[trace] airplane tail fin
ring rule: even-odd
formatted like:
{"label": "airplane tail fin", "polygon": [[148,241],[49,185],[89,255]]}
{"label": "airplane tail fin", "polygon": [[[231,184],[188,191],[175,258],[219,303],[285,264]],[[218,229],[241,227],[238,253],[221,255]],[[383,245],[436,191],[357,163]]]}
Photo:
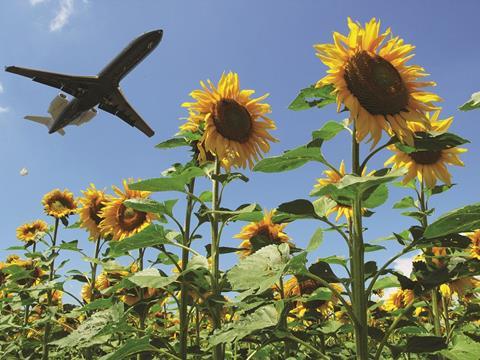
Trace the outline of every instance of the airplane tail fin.
{"label": "airplane tail fin", "polygon": [[[50,123],[52,122],[52,118],[51,117],[37,116],[29,115],[24,117],[25,119],[33,121],[44,125],[48,127],[50,127]],[[60,135],[64,136],[65,135],[65,131],[62,129],[61,129],[57,131]]]}

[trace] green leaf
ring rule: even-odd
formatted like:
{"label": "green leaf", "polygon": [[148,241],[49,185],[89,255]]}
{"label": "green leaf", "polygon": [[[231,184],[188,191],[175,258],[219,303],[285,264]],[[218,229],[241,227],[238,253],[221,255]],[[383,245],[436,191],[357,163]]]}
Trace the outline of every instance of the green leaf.
{"label": "green leaf", "polygon": [[250,179],[243,174],[238,172],[230,172],[232,173],[228,173],[216,175],[212,175],[212,179],[218,180],[220,182],[224,185],[236,179],[238,179],[244,182],[248,182],[249,180]]}
{"label": "green leaf", "polygon": [[327,212],[331,209],[337,205],[337,203],[329,197],[327,196],[323,196],[318,199],[312,202],[314,209],[315,212],[318,217],[326,217]]}
{"label": "green leaf", "polygon": [[236,342],[253,333],[256,331],[277,325],[280,317],[274,305],[267,305],[257,309],[252,313],[236,321],[227,324],[220,330],[215,331],[214,334],[209,337],[210,344],[215,345],[223,343],[229,343]]}
{"label": "green leaf", "polygon": [[307,252],[310,252],[315,250],[322,244],[323,240],[323,230],[322,228],[318,228],[314,233],[310,240],[308,245],[306,249]]}
{"label": "green leaf", "polygon": [[408,154],[413,152],[422,151],[438,151],[453,148],[464,144],[469,143],[469,141],[455,134],[451,133],[444,133],[434,136],[428,133],[418,133],[417,131],[414,141],[414,146],[410,146],[399,142],[395,143],[395,146],[401,151]]}
{"label": "green leaf", "polygon": [[367,252],[373,252],[381,250],[385,250],[387,248],[385,247],[380,245],[376,245],[365,243],[364,246],[364,251]]}
{"label": "green leaf", "polygon": [[154,346],[150,345],[149,336],[138,339],[128,339],[123,346],[120,347],[115,351],[101,357],[100,360],[119,360],[127,358],[135,354],[146,351],[152,351],[156,352],[158,350]]}
{"label": "green leaf", "polygon": [[369,209],[375,208],[385,203],[385,202],[388,198],[389,193],[388,191],[388,187],[384,184],[382,184],[378,186],[373,188],[364,195],[364,198],[362,202],[362,207],[367,208],[371,208]]}
{"label": "green leaf", "polygon": [[317,217],[314,206],[309,200],[303,199],[297,199],[292,201],[285,203],[280,204],[278,208],[279,211],[285,213],[296,215],[308,218],[315,218]]}
{"label": "green leaf", "polygon": [[321,129],[314,131],[312,134],[313,139],[320,139],[326,141],[330,140],[336,136],[339,132],[346,129],[344,124],[333,121],[329,121],[323,125]]}
{"label": "green leaf", "polygon": [[476,203],[452,211],[445,214],[439,218],[427,227],[423,235],[427,239],[435,238],[455,233],[474,231],[480,227],[480,203]]}
{"label": "green leaf", "polygon": [[206,203],[208,203],[212,201],[213,196],[211,191],[205,190],[207,191],[203,191],[199,196],[200,200],[201,200]]}
{"label": "green leaf", "polygon": [[142,271],[136,273],[129,277],[128,280],[136,285],[141,287],[158,288],[163,288],[175,281],[179,275],[177,274],[169,276],[162,276],[158,270],[154,268],[149,268]]}
{"label": "green leaf", "polygon": [[204,176],[205,174],[204,170],[200,168],[196,167],[187,167],[180,175],[176,175],[171,177],[149,179],[140,181],[135,183],[129,184],[129,188],[133,190],[149,191],[153,192],[170,191],[178,191],[182,192],[185,190],[185,186],[189,183],[192,178]]}
{"label": "green leaf", "polygon": [[293,101],[288,108],[295,111],[303,110],[315,107],[321,108],[329,104],[336,102],[336,97],[333,93],[334,89],[333,85],[330,84],[317,88],[313,85],[307,88],[302,89],[295,99]]}
{"label": "green leaf", "polygon": [[476,360],[479,358],[480,350],[480,343],[474,341],[470,338],[466,336],[460,335],[454,338],[454,344],[451,349],[442,351],[441,354],[450,360]]}
{"label": "green leaf", "polygon": [[400,286],[400,284],[396,276],[388,276],[377,280],[373,286],[373,290],[376,290],[388,288],[395,288]]}
{"label": "green leaf", "polygon": [[83,312],[84,311],[101,310],[107,309],[111,307],[113,303],[113,298],[108,298],[102,299],[104,298],[101,299],[97,299],[90,303],[89,303],[82,307]]}
{"label": "green leaf", "polygon": [[421,353],[432,352],[440,350],[447,348],[444,338],[435,336],[413,336],[409,338],[408,337],[405,352],[416,353]]}
{"label": "green leaf", "polygon": [[330,300],[332,297],[332,291],[325,287],[319,287],[313,291],[307,299],[307,302],[311,301],[324,300]]}
{"label": "green leaf", "polygon": [[166,149],[179,147],[184,146],[188,146],[190,145],[186,140],[185,138],[171,138],[156,145],[155,147],[161,149]]}
{"label": "green leaf", "polygon": [[317,139],[309,144],[287,151],[283,155],[266,158],[260,161],[254,166],[253,170],[256,171],[269,173],[282,172],[292,170],[302,166],[308,162],[314,161],[326,164],[326,162],[320,150],[321,141]]}
{"label": "green leaf", "polygon": [[132,199],[129,199],[123,202],[128,207],[142,212],[160,214],[165,214],[172,215],[173,205],[179,200],[169,200],[168,204],[156,201],[152,199],[146,198],[136,198]]}
{"label": "green leaf", "polygon": [[459,110],[464,111],[468,111],[472,110],[477,109],[480,107],[480,92],[476,92],[472,94],[469,100],[460,107]]}
{"label": "green leaf", "polygon": [[109,241],[110,249],[110,256],[116,257],[123,255],[129,251],[144,248],[150,247],[158,245],[171,243],[171,241],[166,237],[167,233],[164,228],[160,225],[156,224],[152,224],[140,232],[120,241]]}
{"label": "green leaf", "polygon": [[412,208],[416,207],[415,204],[415,200],[410,196],[408,196],[403,198],[394,204],[393,207],[395,209],[399,209]]}
{"label": "green leaf", "polygon": [[271,245],[264,247],[253,254],[243,259],[229,271],[227,273],[227,277],[232,286],[233,290],[241,292],[236,298],[240,301],[248,296],[261,293],[271,288],[281,277],[289,259],[289,247],[285,244],[280,245]]}
{"label": "green leaf", "polygon": [[77,252],[81,251],[78,247],[78,240],[72,240],[74,241],[66,242],[62,242],[58,247],[59,249],[66,250],[77,251]]}

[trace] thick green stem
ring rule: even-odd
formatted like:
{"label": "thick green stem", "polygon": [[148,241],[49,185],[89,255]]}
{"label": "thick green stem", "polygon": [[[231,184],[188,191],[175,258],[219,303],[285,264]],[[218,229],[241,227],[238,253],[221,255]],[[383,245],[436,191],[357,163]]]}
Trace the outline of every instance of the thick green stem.
{"label": "thick green stem", "polygon": [[[360,196],[356,196],[352,205],[353,214],[352,221],[353,219],[352,235],[350,253],[350,259],[352,279],[352,301],[353,311],[358,323],[355,324],[356,358],[360,360],[368,360],[368,337],[367,314],[367,299],[365,289],[364,260],[364,247],[363,236],[362,215],[361,211],[362,207]],[[359,158],[359,145],[355,138],[356,129],[352,136],[352,171],[354,175],[360,176],[361,172]]]}
{"label": "thick green stem", "polygon": [[[181,285],[181,291],[179,315],[180,319],[180,335],[179,339],[180,351],[180,356],[182,360],[187,360],[188,332],[188,327],[189,323],[188,318],[188,283],[182,278]],[[191,196],[187,196],[187,202],[185,218],[183,242],[182,255],[182,263],[181,268],[182,272],[187,268],[189,257],[189,248],[191,243],[190,236],[191,219],[194,201],[194,200]],[[188,185],[188,193],[193,194],[194,191],[195,179],[192,179]]]}
{"label": "thick green stem", "polygon": [[[211,226],[211,235],[212,239],[211,246],[212,272],[212,293],[213,299],[218,299],[220,295],[221,290],[219,287],[220,280],[219,259],[219,245],[220,241],[219,236],[219,220],[217,212],[219,208],[219,182],[216,178],[212,178],[212,203]],[[220,329],[221,325],[221,312],[218,305],[215,303],[212,307],[212,311],[213,329]],[[213,360],[223,360],[223,346],[220,344],[213,347],[212,354]],[[220,162],[217,156],[215,159],[215,166],[214,175],[220,175]]]}
{"label": "thick green stem", "polygon": [[96,286],[95,288],[97,265],[98,267],[98,265],[96,261],[98,259],[100,251],[101,245],[101,238],[99,237],[96,242],[95,252],[94,257],[94,261],[92,266],[92,270],[90,286],[91,288],[90,301],[94,301]]}
{"label": "thick green stem", "polygon": [[448,300],[443,295],[442,298],[442,303],[443,311],[445,326],[445,333],[448,337],[448,335],[450,332],[451,328],[449,319],[448,308]]}
{"label": "thick green stem", "polygon": [[[59,223],[59,219],[55,217],[54,233],[52,241],[52,248],[50,256],[51,259],[49,277],[49,282],[53,281],[55,273],[55,269],[54,265],[55,261],[55,249],[57,237]],[[47,320],[45,327],[42,348],[42,360],[47,360],[49,356],[49,349],[48,344],[50,336],[51,328],[51,322]],[[52,297],[53,293],[52,290],[47,290],[47,307],[49,308],[52,304]]]}

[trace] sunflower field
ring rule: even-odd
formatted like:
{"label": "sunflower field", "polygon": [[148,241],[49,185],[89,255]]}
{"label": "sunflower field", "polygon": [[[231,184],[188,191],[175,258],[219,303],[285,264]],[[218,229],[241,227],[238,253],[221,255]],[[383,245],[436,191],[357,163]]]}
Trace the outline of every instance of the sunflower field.
{"label": "sunflower field", "polygon": [[[321,115],[324,108],[335,107],[339,118],[319,123],[302,145],[273,155],[269,149],[277,140],[268,96],[243,87],[238,74],[229,70],[201,81],[197,89],[187,90],[179,115],[184,117],[177,133],[157,144],[157,152],[184,152],[187,161],[171,165],[159,162],[164,171],[156,178],[119,179],[109,190],[86,184],[78,194],[54,186],[45,194],[30,222],[16,225],[17,245],[8,249],[10,254],[0,262],[0,359],[178,359],[301,359],[429,359],[476,360],[480,355],[480,203],[474,202],[441,215],[433,210],[453,186],[451,167],[463,166],[462,158],[469,140],[449,131],[455,118],[441,109],[442,98],[433,91],[434,83],[421,65],[414,64],[412,46],[374,17],[364,24],[346,17],[347,27],[341,24],[328,43],[313,44],[319,71],[303,89],[292,91],[291,112],[314,111]],[[370,238],[369,229],[375,226],[375,210],[386,203],[392,187],[402,188],[406,196],[393,200],[398,217],[408,218],[410,225],[400,232],[386,233],[382,239]],[[262,201],[232,205],[228,188],[238,182],[247,193],[249,179],[244,173],[251,170],[248,177],[263,176],[269,179],[277,204],[275,208],[262,207]],[[274,182],[286,172],[294,172],[309,162],[318,167],[319,179],[306,179],[301,199],[284,198]],[[326,143],[339,142],[350,156],[342,161],[330,161]],[[327,233],[347,255],[322,256],[321,248]],[[400,272],[393,264],[406,254],[414,254],[410,275]],[[297,239],[289,229],[313,223],[316,230],[306,239]],[[466,112],[480,108],[480,97],[478,92],[459,109]],[[87,271],[69,265],[72,258],[82,259],[88,266]],[[400,250],[385,260],[378,254],[392,247]],[[374,168],[372,159],[382,159],[383,167]],[[225,254],[236,259],[233,265],[223,261]],[[232,238],[226,235],[231,227],[239,229]],[[94,252],[84,250],[84,244],[93,244]],[[74,231],[84,237],[73,240]]]}

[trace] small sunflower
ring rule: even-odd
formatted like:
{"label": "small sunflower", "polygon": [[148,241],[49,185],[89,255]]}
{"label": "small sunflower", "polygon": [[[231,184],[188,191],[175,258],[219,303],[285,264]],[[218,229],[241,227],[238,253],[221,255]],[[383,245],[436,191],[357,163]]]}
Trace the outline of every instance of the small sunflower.
{"label": "small sunflower", "polygon": [[125,206],[124,202],[129,199],[145,199],[150,196],[150,192],[134,190],[129,189],[128,182],[123,180],[124,191],[115,186],[112,187],[118,197],[110,197],[100,212],[99,217],[103,219],[100,223],[100,231],[106,235],[112,235],[112,240],[117,241],[131,236],[139,232],[148,226],[155,219],[155,215],[151,213],[136,210]]}
{"label": "small sunflower", "polygon": [[46,214],[58,219],[63,218],[76,212],[77,206],[76,201],[72,193],[66,189],[62,191],[59,189],[55,189],[45,195],[42,200],[42,204],[44,205],[44,210]]}
{"label": "small sunflower", "polygon": [[30,223],[27,223],[17,228],[16,235],[18,239],[28,243],[31,242],[35,242],[45,234],[48,230],[48,226],[46,222],[42,220],[37,220]]}
{"label": "small sunflower", "polygon": [[391,37],[386,40],[390,33],[390,27],[380,35],[380,22],[373,17],[364,27],[348,18],[348,25],[350,33],[346,36],[334,31],[333,38],[334,44],[320,44],[314,45],[317,57],[329,68],[327,75],[317,82],[317,87],[333,84],[339,112],[343,104],[351,112],[351,119],[355,122],[357,142],[362,141],[369,133],[374,147],[381,138],[382,130],[395,133],[404,142],[413,143],[413,135],[407,124],[414,123],[422,123],[428,125],[425,112],[436,109],[433,103],[441,100],[438,96],[421,88],[428,86],[435,86],[434,82],[417,81],[427,75],[422,67],[415,65],[405,65],[413,56],[414,46],[407,44],[399,37]]}
{"label": "small sunflower", "polygon": [[461,278],[445,284],[440,285],[440,292],[444,298],[451,299],[455,294],[459,298],[464,298],[469,295],[473,293],[480,285],[480,281],[474,277],[467,277],[465,278]]}
{"label": "small sunflower", "polygon": [[289,243],[289,238],[287,234],[283,232],[283,231],[287,224],[274,224],[272,218],[275,213],[275,210],[269,211],[265,210],[263,219],[257,222],[253,222],[243,227],[240,233],[233,237],[243,240],[239,247],[242,249],[239,253],[242,258],[250,255],[261,248],[268,245],[286,243],[293,247],[293,244]]}
{"label": "small sunflower", "polygon": [[268,152],[270,148],[269,142],[278,141],[267,132],[276,128],[274,122],[264,115],[271,112],[269,104],[261,103],[269,94],[256,98],[250,98],[254,94],[254,90],[241,90],[238,75],[230,71],[227,75],[223,73],[217,87],[208,79],[207,84],[200,82],[202,89],[192,91],[190,95],[197,101],[181,104],[189,110],[189,117],[187,123],[181,126],[180,130],[197,131],[202,131],[202,137],[198,143],[199,157],[200,162],[206,162],[212,154],[217,156],[225,169],[229,170],[231,166],[244,168],[248,165],[251,169],[255,161],[262,157],[262,153]]}
{"label": "small sunflower", "polygon": [[384,303],[384,307],[387,312],[396,310],[407,307],[409,305],[414,301],[415,296],[413,290],[407,289],[403,290],[399,289],[392,293]]}
{"label": "small sunflower", "polygon": [[108,198],[104,191],[100,190],[97,190],[94,184],[90,184],[90,187],[81,193],[85,196],[78,199],[81,206],[78,211],[80,219],[80,227],[87,229],[90,233],[89,240],[97,240],[100,236],[104,237],[104,235],[101,231],[99,225],[102,220],[100,214]]}
{"label": "small sunflower", "polygon": [[[401,168],[406,167],[408,171],[402,182],[405,184],[416,177],[420,181],[425,183],[428,188],[433,188],[436,184],[437,180],[442,180],[446,185],[451,185],[451,176],[446,165],[464,166],[463,162],[459,159],[458,155],[467,151],[467,149],[455,147],[432,149],[431,150],[421,149],[409,153],[402,151],[402,148],[395,145],[392,145],[387,148],[395,153],[385,162],[385,166],[393,164],[392,168]],[[430,126],[429,132],[420,124],[413,124],[409,125],[411,130],[417,135],[422,134],[427,136],[427,140],[433,136],[445,133],[449,128],[453,121],[453,116],[443,120],[439,120],[440,109],[432,114],[426,113]],[[430,141],[435,142],[434,137]]]}
{"label": "small sunflower", "polygon": [[469,248],[471,257],[480,260],[480,230],[476,230],[475,232],[467,234],[471,241],[471,244]]}
{"label": "small sunflower", "polygon": [[[317,184],[314,185],[314,190],[318,190],[325,186],[329,184],[334,184],[340,182],[346,174],[345,165],[343,159],[338,170],[338,174],[335,170],[326,170],[322,173],[328,177],[324,178],[317,179]],[[336,202],[336,205],[328,209],[325,215],[328,216],[333,213],[337,213],[335,220],[337,223],[342,216],[349,222],[353,215],[353,210],[352,206]],[[362,176],[365,176],[366,170],[365,168],[362,173]],[[362,209],[362,213],[365,213],[367,209]]]}

